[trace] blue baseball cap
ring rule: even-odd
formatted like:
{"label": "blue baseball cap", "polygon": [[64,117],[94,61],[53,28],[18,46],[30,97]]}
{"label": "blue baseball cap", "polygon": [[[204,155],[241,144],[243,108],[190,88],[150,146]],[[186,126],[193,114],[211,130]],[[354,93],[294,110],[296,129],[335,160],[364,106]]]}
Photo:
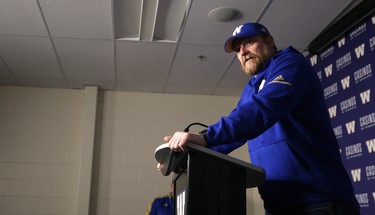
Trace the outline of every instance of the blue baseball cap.
{"label": "blue baseball cap", "polygon": [[238,26],[233,32],[232,36],[227,39],[224,45],[224,48],[227,53],[233,52],[233,41],[237,38],[244,38],[251,37],[255,36],[259,34],[270,35],[270,34],[266,27],[259,23],[245,23],[245,24]]}

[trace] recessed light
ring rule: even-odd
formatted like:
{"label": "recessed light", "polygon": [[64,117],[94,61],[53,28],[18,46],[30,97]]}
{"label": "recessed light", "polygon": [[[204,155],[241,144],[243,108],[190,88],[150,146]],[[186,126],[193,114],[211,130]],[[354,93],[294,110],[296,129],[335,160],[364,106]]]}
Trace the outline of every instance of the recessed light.
{"label": "recessed light", "polygon": [[224,7],[219,7],[210,11],[208,15],[209,18],[215,21],[219,21],[224,22],[233,20],[239,17],[240,15],[240,11],[236,9],[232,8]]}

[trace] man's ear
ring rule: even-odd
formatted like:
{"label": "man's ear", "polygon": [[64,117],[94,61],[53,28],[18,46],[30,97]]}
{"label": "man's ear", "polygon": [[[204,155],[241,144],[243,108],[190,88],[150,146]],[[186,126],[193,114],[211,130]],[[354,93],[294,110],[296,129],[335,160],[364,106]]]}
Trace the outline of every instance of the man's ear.
{"label": "man's ear", "polygon": [[275,46],[275,44],[273,36],[269,35],[266,39],[266,42],[272,46]]}

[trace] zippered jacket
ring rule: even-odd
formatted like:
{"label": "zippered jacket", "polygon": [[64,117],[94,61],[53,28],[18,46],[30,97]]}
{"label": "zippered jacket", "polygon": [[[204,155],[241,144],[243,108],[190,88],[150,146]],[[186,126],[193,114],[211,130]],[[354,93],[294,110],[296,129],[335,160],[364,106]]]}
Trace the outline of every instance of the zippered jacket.
{"label": "zippered jacket", "polygon": [[293,48],[289,47],[274,55],[266,64],[262,70],[256,77],[252,77],[244,89],[236,108],[227,116],[223,117],[215,124],[208,127],[207,132],[204,136],[209,148],[226,154],[241,146],[247,142],[251,163],[265,169],[266,175],[266,182],[258,188],[266,209],[277,210],[303,204],[335,199],[347,201],[358,207],[350,179],[341,161],[339,149],[330,121],[319,79],[306,61],[303,55]]}

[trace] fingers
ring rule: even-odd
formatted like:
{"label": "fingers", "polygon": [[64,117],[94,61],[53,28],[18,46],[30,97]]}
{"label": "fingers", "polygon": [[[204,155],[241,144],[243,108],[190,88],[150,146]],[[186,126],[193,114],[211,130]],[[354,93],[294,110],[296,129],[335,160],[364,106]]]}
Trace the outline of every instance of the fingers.
{"label": "fingers", "polygon": [[173,137],[171,136],[166,136],[165,135],[164,140],[166,143],[170,141],[169,140]]}
{"label": "fingers", "polygon": [[173,136],[169,139],[168,143],[170,148],[175,151],[186,151],[187,148],[186,147],[187,142],[189,133],[185,132],[175,132]]}
{"label": "fingers", "polygon": [[202,146],[207,147],[207,144],[203,136],[204,135],[186,132],[182,132],[178,131],[179,132],[175,132],[173,136],[168,136],[164,137],[165,142],[167,142],[169,148],[175,151],[181,151],[188,152],[187,143],[193,143]]}

